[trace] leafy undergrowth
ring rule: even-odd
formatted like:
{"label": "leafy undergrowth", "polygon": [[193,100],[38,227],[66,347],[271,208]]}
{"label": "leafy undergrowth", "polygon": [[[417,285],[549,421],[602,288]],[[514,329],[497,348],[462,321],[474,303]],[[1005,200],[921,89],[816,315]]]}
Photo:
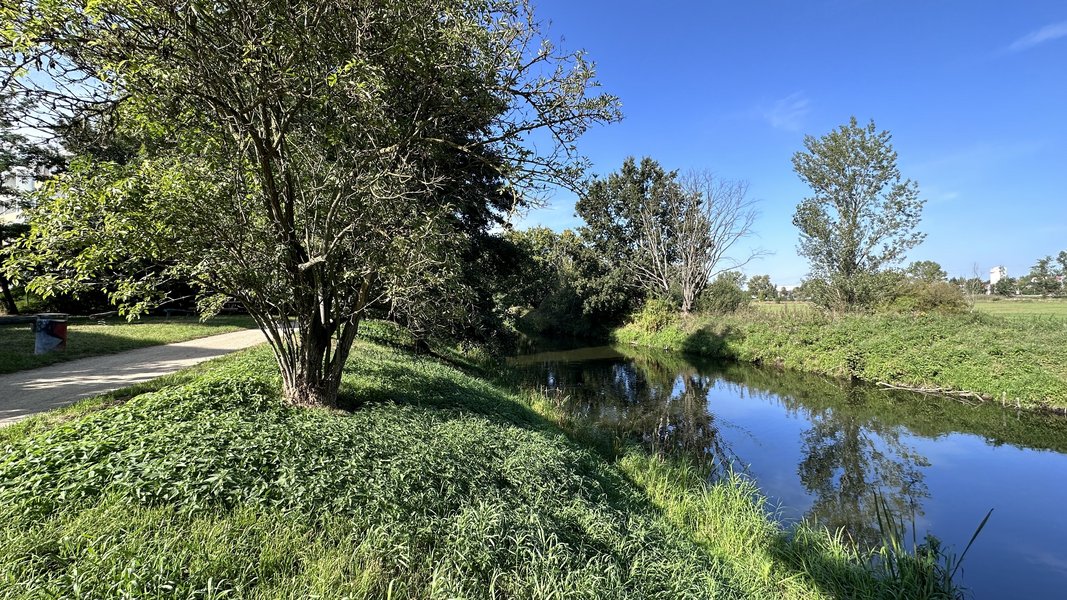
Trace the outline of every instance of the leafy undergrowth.
{"label": "leafy undergrowth", "polygon": [[1050,317],[1002,317],[979,314],[953,315],[851,315],[837,318],[816,312],[771,314],[766,312],[750,311],[733,315],[710,317],[679,317],[655,332],[632,324],[615,331],[616,341],[697,354],[768,364],[815,373],[911,387],[973,393],[985,399],[1026,408],[1067,409],[1067,320]]}
{"label": "leafy undergrowth", "polygon": [[167,598],[361,598],[365,597],[664,598],[742,597],[746,595],[726,564],[680,534],[617,469],[496,388],[434,361],[414,358],[378,346],[362,345],[345,383],[344,400],[359,409],[351,412],[288,408],[279,402],[270,356],[263,349],[246,353],[195,379],[43,427],[25,427],[6,440],[0,461],[0,597]]}
{"label": "leafy undergrowth", "polygon": [[804,526],[786,531],[767,517],[765,501],[750,481],[734,476],[712,486],[693,467],[650,455],[562,414],[546,396],[496,386],[476,376],[483,356],[443,349],[436,359],[406,353],[410,341],[394,330],[371,323],[370,336],[380,343],[360,342],[346,376],[341,399],[352,411],[291,408],[280,403],[271,356],[262,348],[233,355],[124,395],[79,404],[60,413],[30,419],[0,434],[0,598],[867,598],[922,597],[872,569],[867,557],[822,530]]}

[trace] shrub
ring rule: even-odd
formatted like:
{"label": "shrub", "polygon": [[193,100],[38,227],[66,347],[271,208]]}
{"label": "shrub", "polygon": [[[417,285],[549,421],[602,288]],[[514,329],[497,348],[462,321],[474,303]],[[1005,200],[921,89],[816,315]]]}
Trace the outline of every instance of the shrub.
{"label": "shrub", "polygon": [[741,288],[736,281],[731,278],[720,276],[707,287],[697,299],[696,307],[699,312],[718,314],[726,314],[735,312],[749,303],[750,298]]}
{"label": "shrub", "polygon": [[654,333],[661,331],[673,321],[677,315],[677,309],[674,303],[664,299],[652,298],[647,301],[639,312],[633,317],[633,324],[645,332]]}
{"label": "shrub", "polygon": [[943,281],[931,282],[916,280],[909,280],[900,284],[896,289],[892,299],[883,307],[891,312],[958,314],[965,311],[968,307],[966,300],[962,291],[959,287]]}

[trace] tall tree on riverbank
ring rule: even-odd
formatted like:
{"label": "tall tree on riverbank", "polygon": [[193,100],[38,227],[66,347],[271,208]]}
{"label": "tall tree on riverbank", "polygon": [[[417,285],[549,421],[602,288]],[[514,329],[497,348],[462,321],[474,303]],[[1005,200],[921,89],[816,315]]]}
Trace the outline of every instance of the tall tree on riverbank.
{"label": "tall tree on riverbank", "polygon": [[719,273],[742,266],[763,253],[757,250],[731,256],[739,240],[750,235],[756,216],[755,203],[747,197],[747,183],[719,179],[708,171],[693,171],[679,177],[676,171],[667,171],[656,161],[647,157],[638,162],[630,157],[618,171],[592,183],[576,205],[576,212],[587,222],[581,233],[603,266],[602,275],[592,287],[601,291],[590,296],[595,299],[621,286],[636,289],[635,295],[677,299],[683,312],[690,312],[702,292]]}
{"label": "tall tree on riverbank", "polygon": [[[453,0],[365,2],[361,0],[104,0],[100,2],[20,0],[0,7],[0,33],[15,55],[12,64],[42,67],[55,81],[35,86],[43,77],[21,79],[26,89],[54,109],[52,126],[109,119],[119,131],[143,140],[137,155],[123,164],[87,157],[74,159],[68,172],[55,181],[56,199],[37,213],[24,256],[51,258],[61,269],[32,283],[42,289],[91,280],[103,268],[128,275],[110,293],[126,312],[141,312],[157,300],[161,282],[182,277],[206,289],[202,304],[208,311],[228,297],[236,297],[265,331],[281,370],[285,398],[294,404],[334,405],[341,374],[360,323],[374,304],[410,313],[432,305],[439,315],[461,273],[460,259],[472,232],[492,225],[491,214],[514,208],[546,183],[575,187],[586,162],[576,154],[575,141],[590,125],[619,118],[617,100],[593,93],[594,70],[581,53],[562,53],[543,37],[525,0],[480,4]],[[167,265],[165,269],[141,269],[144,263]],[[86,251],[68,252],[73,239]],[[541,131],[536,152],[529,136]]]}
{"label": "tall tree on riverbank", "polygon": [[667,297],[671,292],[671,264],[675,258],[675,233],[668,215],[671,208],[679,202],[682,192],[677,182],[675,172],[667,171],[654,159],[645,156],[639,162],[629,156],[618,170],[605,178],[593,180],[576,203],[575,210],[586,224],[580,229],[582,239],[591,251],[584,269],[586,275],[582,285],[589,311],[616,312],[615,307],[632,308],[632,299],[648,296]]}
{"label": "tall tree on riverbank", "polygon": [[812,289],[823,290],[814,300],[825,306],[846,309],[868,305],[877,300],[880,283],[879,273],[885,267],[899,262],[908,250],[921,243],[926,235],[917,231],[924,202],[919,197],[918,185],[909,179],[902,179],[888,131],[878,131],[873,121],[862,128],[853,116],[848,123],[820,138],[805,136],[805,150],[795,153],[792,160],[795,171],[815,194],[798,204],[792,223],[800,230],[799,253],[809,259],[812,276],[827,283]]}

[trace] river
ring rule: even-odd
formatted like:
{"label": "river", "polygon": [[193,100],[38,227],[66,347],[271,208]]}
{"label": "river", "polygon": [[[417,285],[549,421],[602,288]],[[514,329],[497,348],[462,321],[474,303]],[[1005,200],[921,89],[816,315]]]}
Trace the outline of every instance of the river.
{"label": "river", "polygon": [[844,527],[858,542],[873,544],[880,539],[875,509],[875,495],[885,499],[892,510],[914,526],[918,540],[932,532],[958,556],[990,508],[995,511],[964,560],[962,581],[975,598],[1067,598],[1067,418],[1051,418],[993,405],[976,405],[765,367],[709,361],[630,348],[605,346],[519,356],[512,360],[526,385],[555,394],[563,408],[661,452],[682,453],[707,464],[712,478],[729,468],[747,473],[779,508],[776,517],[786,522],[810,517],[834,529]]}

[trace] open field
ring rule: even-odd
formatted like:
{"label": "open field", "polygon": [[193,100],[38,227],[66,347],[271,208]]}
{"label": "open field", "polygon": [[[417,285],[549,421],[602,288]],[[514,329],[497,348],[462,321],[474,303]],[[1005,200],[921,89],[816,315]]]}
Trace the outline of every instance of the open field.
{"label": "open field", "polygon": [[175,317],[171,318],[149,317],[131,323],[123,319],[109,319],[103,324],[82,320],[71,320],[68,325],[67,350],[34,356],[34,333],[31,324],[6,325],[0,326],[0,374],[14,372],[81,358],[116,353],[139,348],[183,341],[254,327],[254,322],[248,316],[219,316],[202,323],[195,317]]}
{"label": "open field", "polygon": [[[873,575],[867,559],[822,531],[801,526],[792,536],[768,519],[754,484],[736,476],[712,485],[693,468],[648,455],[631,446],[595,443],[599,435],[555,413],[547,397],[505,389],[437,360],[361,341],[347,370],[341,400],[355,412],[283,406],[270,353],[264,347],[226,357],[156,386],[142,386],[140,395],[86,402],[54,415],[41,415],[0,432],[0,596],[7,598],[66,597],[339,598],[742,598],[921,597],[918,579],[905,584]],[[464,356],[451,353],[446,362],[463,366]]]}
{"label": "open field", "polygon": [[[1067,318],[1067,298],[1051,298],[1047,299],[1033,298],[1006,298],[979,296],[974,300],[974,311],[986,314],[1004,316],[1050,316]],[[782,313],[788,314],[803,313],[813,310],[813,305],[805,301],[788,301],[786,302],[753,302],[751,306],[761,312],[777,314]]]}
{"label": "open field", "polygon": [[1067,298],[1033,299],[1012,298],[998,299],[992,299],[985,296],[975,300],[974,309],[980,312],[993,315],[1010,316],[1050,316],[1067,318]]}
{"label": "open field", "polygon": [[783,314],[806,313],[814,310],[814,305],[806,301],[785,301],[781,302],[765,301],[753,301],[750,306],[758,311],[773,314]]}

